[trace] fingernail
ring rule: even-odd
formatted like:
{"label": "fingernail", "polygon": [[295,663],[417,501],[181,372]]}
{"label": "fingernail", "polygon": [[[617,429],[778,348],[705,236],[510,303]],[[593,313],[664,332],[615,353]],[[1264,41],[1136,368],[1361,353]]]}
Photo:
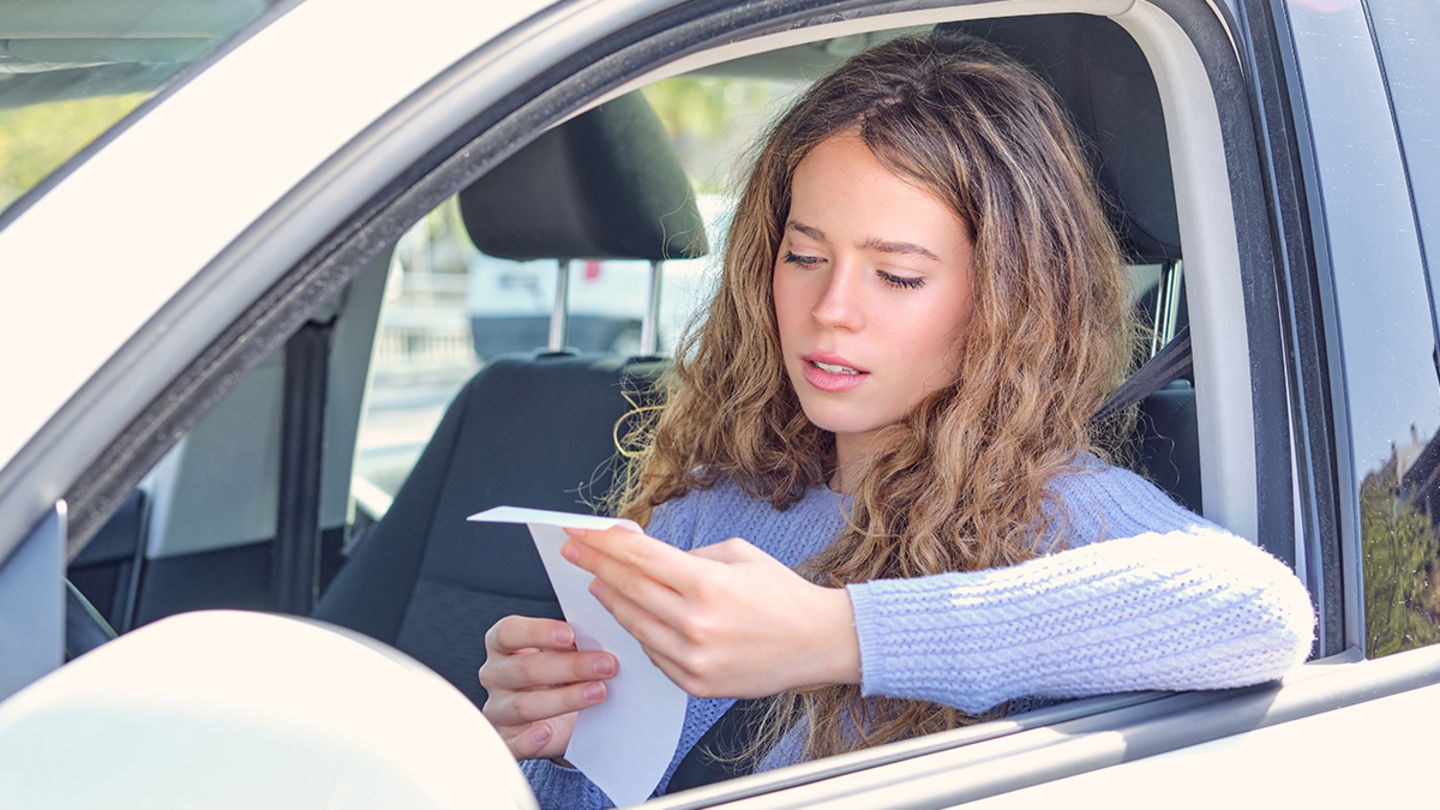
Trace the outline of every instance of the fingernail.
{"label": "fingernail", "polygon": [[574,541],[567,541],[561,548],[562,557],[574,563],[578,561],[579,553],[578,549],[574,545]]}
{"label": "fingernail", "polygon": [[586,686],[583,691],[583,695],[586,700],[591,702],[595,702],[600,700],[604,697],[605,689],[603,685],[598,683],[593,683]]}
{"label": "fingernail", "polygon": [[595,668],[597,674],[606,677],[613,676],[616,671],[616,662],[612,657],[606,656],[596,661]]}
{"label": "fingernail", "polygon": [[532,738],[535,743],[542,744],[547,743],[551,736],[551,732],[548,725],[542,724],[534,727],[532,731]]}
{"label": "fingernail", "polygon": [[573,642],[573,630],[565,625],[554,629],[553,636],[556,643],[562,645],[567,645]]}

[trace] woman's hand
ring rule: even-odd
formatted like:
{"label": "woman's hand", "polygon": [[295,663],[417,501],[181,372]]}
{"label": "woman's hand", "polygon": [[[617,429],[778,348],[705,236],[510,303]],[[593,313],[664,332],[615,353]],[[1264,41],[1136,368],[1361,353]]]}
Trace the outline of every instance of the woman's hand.
{"label": "woman's hand", "polygon": [[485,635],[487,657],[477,676],[489,695],[482,712],[500,734],[516,759],[562,758],[568,745],[578,710],[603,702],[607,692],[605,681],[615,676],[619,664],[613,655],[603,652],[576,652],[574,628],[561,621],[508,615],[493,625]]}
{"label": "woman's hand", "polygon": [[842,589],[825,588],[809,582],[745,540],[736,538],[687,553],[640,533],[618,528],[605,531],[573,531],[561,554],[597,576],[590,591],[640,643],[650,657],[680,688],[697,697],[760,697],[807,685],[859,682],[859,651],[848,594]]}

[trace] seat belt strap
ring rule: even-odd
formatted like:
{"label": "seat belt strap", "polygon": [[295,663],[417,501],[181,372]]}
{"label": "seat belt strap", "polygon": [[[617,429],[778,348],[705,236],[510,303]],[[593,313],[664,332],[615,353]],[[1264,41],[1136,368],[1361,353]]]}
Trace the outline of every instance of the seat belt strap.
{"label": "seat belt strap", "polygon": [[739,754],[752,739],[759,720],[759,712],[763,711],[766,698],[738,699],[701,737],[681,761],[666,786],[666,794],[727,780],[748,774],[752,763],[746,760],[736,761],[729,759]]}
{"label": "seat belt strap", "polygon": [[1193,367],[1190,335],[1188,325],[1182,329],[1105,400],[1090,419],[1092,423],[1101,422],[1134,405],[1190,371]]}

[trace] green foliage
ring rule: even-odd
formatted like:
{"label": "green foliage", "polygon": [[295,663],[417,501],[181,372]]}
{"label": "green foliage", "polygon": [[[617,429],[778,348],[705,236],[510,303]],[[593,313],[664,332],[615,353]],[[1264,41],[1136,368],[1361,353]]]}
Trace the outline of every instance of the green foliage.
{"label": "green foliage", "polygon": [[1398,491],[1395,461],[1393,457],[1382,469],[1368,475],[1360,485],[1360,499],[1367,653],[1373,657],[1440,642],[1440,535],[1428,517]]}
{"label": "green foliage", "polygon": [[736,185],[746,161],[735,159],[747,150],[768,126],[797,88],[794,84],[765,80],[696,76],[681,76],[656,82],[644,88],[643,93],[662,121],[674,141],[683,165],[700,193],[726,193]]}
{"label": "green foliage", "polygon": [[130,94],[73,99],[0,110],[0,211],[55,170],[144,101],[148,93]]}

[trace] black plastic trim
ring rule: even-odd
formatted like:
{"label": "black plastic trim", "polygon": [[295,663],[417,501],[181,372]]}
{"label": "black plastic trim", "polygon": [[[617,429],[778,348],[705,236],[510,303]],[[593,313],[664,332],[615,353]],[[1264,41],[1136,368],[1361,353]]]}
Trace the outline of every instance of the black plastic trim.
{"label": "black plastic trim", "polygon": [[1313,208],[1307,192],[1303,166],[1308,127],[1303,107],[1295,106],[1293,53],[1289,49],[1288,31],[1276,25],[1273,2],[1252,0],[1245,5],[1241,23],[1251,81],[1251,101],[1257,126],[1256,135],[1270,197],[1270,222],[1276,254],[1276,280],[1286,347],[1291,419],[1295,429],[1293,452],[1297,471],[1302,533],[1308,587],[1320,618],[1316,643],[1316,655],[1333,655],[1344,649],[1344,603],[1340,577],[1340,491],[1335,473],[1338,450],[1331,433],[1336,423],[1329,394],[1331,375],[1340,369],[1328,356],[1328,339],[1334,336],[1333,321],[1327,319],[1326,286],[1317,282],[1315,240],[1310,225]]}
{"label": "black plastic trim", "polygon": [[[1311,126],[1284,0],[1251,0],[1264,6],[1277,44],[1276,53],[1288,106],[1275,114],[1281,121],[1288,117],[1293,139],[1293,184],[1300,193],[1294,208],[1286,210],[1303,222],[1303,230],[1295,231],[1289,246],[1309,253],[1310,267],[1293,266],[1289,280],[1299,294],[1291,297],[1297,323],[1309,325],[1300,337],[1301,359],[1308,358],[1316,383],[1305,404],[1323,417],[1312,425],[1308,445],[1317,460],[1312,481],[1331,485],[1331,502],[1319,502],[1317,519],[1323,531],[1315,540],[1320,561],[1324,564],[1320,607],[1321,629],[1325,641],[1322,653],[1353,646],[1364,648],[1363,615],[1349,616],[1352,607],[1362,613],[1360,569],[1346,570],[1345,549],[1360,549],[1358,505],[1351,483],[1356,481],[1353,461],[1343,340],[1338,327],[1338,303],[1323,202]],[[1329,482],[1324,479],[1323,462],[1328,461]],[[1352,628],[1358,631],[1358,637],[1350,637]]]}

